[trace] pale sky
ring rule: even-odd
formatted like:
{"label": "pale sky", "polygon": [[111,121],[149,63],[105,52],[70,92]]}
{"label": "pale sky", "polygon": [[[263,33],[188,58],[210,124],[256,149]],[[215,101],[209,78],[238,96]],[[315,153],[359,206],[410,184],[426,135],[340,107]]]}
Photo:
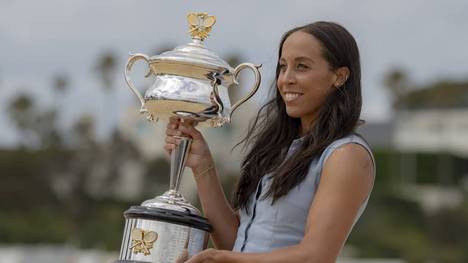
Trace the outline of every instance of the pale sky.
{"label": "pale sky", "polygon": [[[382,82],[384,74],[394,67],[404,67],[416,83],[423,84],[442,78],[467,79],[468,72],[468,1],[458,0],[449,1],[431,0],[356,1],[342,0],[312,1],[303,0],[275,1],[228,1],[214,0],[198,1],[176,0],[45,0],[39,1],[1,0],[0,8],[0,146],[13,145],[17,137],[5,113],[8,99],[22,91],[33,94],[43,109],[58,103],[64,107],[64,125],[85,112],[98,112],[98,119],[104,127],[119,117],[121,112],[137,106],[137,101],[126,87],[122,76],[128,52],[140,52],[151,55],[157,47],[169,44],[173,46],[185,44],[190,41],[187,31],[186,14],[191,11],[207,12],[217,17],[217,22],[205,43],[207,48],[223,57],[233,53],[241,53],[245,62],[262,63],[263,83],[254,101],[260,102],[270,87],[279,39],[283,33],[292,27],[319,20],[335,21],[346,27],[356,37],[361,53],[364,101],[363,118],[369,121],[384,121],[391,118],[389,95],[384,89]],[[118,55],[120,72],[116,75],[115,86],[117,94],[111,98],[115,103],[109,102],[109,96],[104,96],[100,89],[100,83],[92,71],[97,56],[109,49]],[[63,72],[72,76],[70,92],[57,102],[57,95],[51,92],[52,76]],[[105,109],[112,106],[113,114],[106,113]]]}

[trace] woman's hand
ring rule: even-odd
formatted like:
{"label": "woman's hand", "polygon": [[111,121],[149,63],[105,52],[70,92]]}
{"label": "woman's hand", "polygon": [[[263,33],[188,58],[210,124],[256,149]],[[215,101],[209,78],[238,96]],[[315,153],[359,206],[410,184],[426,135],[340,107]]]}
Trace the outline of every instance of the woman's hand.
{"label": "woman's hand", "polygon": [[175,263],[221,263],[219,255],[220,255],[220,251],[219,250],[211,249],[207,249],[195,255],[191,258],[188,261],[188,252],[185,248],[182,252],[177,259]]}
{"label": "woman's hand", "polygon": [[203,171],[210,168],[214,164],[212,156],[208,146],[203,136],[199,131],[194,128],[195,122],[188,120],[184,120],[182,123],[179,117],[171,117],[166,130],[166,143],[164,148],[169,156],[174,148],[180,143],[180,139],[176,138],[179,136],[184,136],[192,138],[192,142],[190,152],[187,158],[186,166],[191,168],[194,174],[198,174]]}
{"label": "woman's hand", "polygon": [[225,262],[223,258],[223,255],[224,251],[217,250],[213,249],[207,249],[195,255],[187,261],[184,262],[187,263],[220,263]]}

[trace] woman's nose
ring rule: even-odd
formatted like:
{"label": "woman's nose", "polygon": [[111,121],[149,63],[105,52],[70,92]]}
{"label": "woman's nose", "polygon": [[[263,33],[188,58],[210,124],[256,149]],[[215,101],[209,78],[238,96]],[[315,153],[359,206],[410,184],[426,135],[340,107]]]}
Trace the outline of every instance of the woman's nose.
{"label": "woman's nose", "polygon": [[291,84],[295,83],[296,80],[294,71],[290,69],[288,69],[283,72],[281,80],[283,84]]}

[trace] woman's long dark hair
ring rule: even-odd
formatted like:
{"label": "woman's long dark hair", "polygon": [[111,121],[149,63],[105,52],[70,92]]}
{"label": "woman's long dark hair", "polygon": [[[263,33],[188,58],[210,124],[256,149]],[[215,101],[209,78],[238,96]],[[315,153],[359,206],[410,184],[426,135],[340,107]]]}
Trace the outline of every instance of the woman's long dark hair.
{"label": "woman's long dark hair", "polygon": [[[257,184],[263,176],[274,171],[272,184],[266,196],[271,196],[273,203],[300,183],[305,178],[312,159],[322,153],[326,147],[334,141],[353,132],[360,120],[362,100],[361,93],[361,77],[359,51],[353,36],[344,28],[336,23],[328,22],[317,22],[303,26],[295,28],[285,33],[281,40],[279,48],[278,62],[282,55],[282,48],[285,41],[293,32],[302,31],[310,34],[321,42],[322,54],[332,71],[342,67],[348,67],[350,74],[344,85],[334,90],[325,101],[320,110],[318,117],[309,131],[305,134],[301,147],[289,158],[284,162],[286,151],[294,139],[299,137],[301,124],[299,118],[292,118],[287,115],[284,101],[278,91],[275,80],[274,86],[277,95],[261,108],[247,135],[241,142],[250,149],[242,164],[241,176],[233,198],[233,205],[235,209],[246,208],[249,198],[256,190]],[[276,65],[276,81],[280,72],[279,64]]]}

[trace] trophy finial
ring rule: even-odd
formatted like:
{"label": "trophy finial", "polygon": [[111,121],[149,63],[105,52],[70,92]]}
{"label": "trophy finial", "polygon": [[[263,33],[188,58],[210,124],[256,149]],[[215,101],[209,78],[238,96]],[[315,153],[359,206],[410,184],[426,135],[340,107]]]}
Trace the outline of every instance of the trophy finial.
{"label": "trophy finial", "polygon": [[208,37],[209,33],[211,30],[213,25],[215,24],[216,20],[215,16],[210,16],[206,13],[192,13],[194,12],[187,14],[187,20],[189,24],[189,32],[191,35],[193,39],[198,39],[202,41],[207,37]]}

